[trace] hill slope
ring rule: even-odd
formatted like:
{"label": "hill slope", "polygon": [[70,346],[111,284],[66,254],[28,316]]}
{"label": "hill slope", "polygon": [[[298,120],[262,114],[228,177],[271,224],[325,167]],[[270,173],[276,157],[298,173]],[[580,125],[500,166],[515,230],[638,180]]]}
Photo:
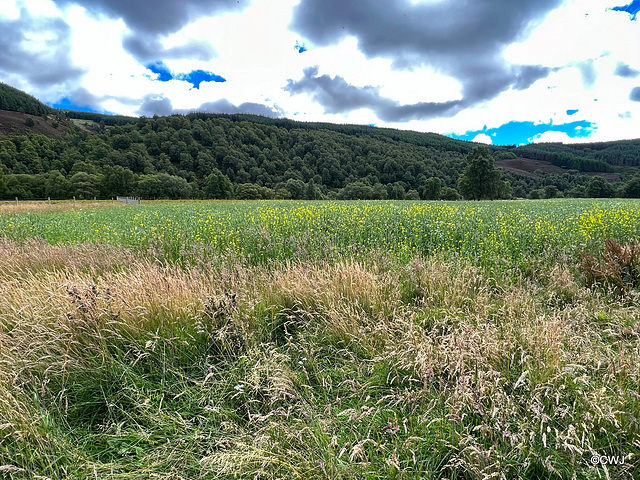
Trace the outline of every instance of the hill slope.
{"label": "hill slope", "polygon": [[51,113],[53,109],[45,105],[34,97],[29,95],[22,91],[1,82],[0,83],[0,110],[14,111],[39,116]]}
{"label": "hill slope", "polygon": [[[0,141],[0,170],[6,178],[0,188],[0,198],[111,197],[118,195],[137,195],[149,198],[389,198],[456,198],[457,179],[466,167],[466,155],[475,147],[473,143],[452,139],[441,135],[355,125],[309,123],[239,114],[235,115],[196,113],[166,117],[138,118],[49,109],[57,119],[40,119],[27,129],[25,114],[3,112],[2,116],[14,118],[13,127],[0,127],[6,138]],[[556,165],[557,169],[543,168],[544,175],[527,175],[512,169],[503,174],[511,182],[516,196],[528,196],[532,191],[551,185],[564,195],[585,196],[590,177],[577,171],[610,173],[619,168],[611,165],[630,164],[640,150],[640,142],[613,143],[604,147],[545,144],[517,148],[489,147],[497,160],[521,157]],[[16,103],[38,111],[38,100],[4,85]],[[622,144],[627,160],[620,163],[614,153]],[[605,181],[604,196],[614,194],[613,186]],[[630,173],[621,171],[621,182],[627,182]],[[92,127],[80,128],[75,123],[90,123]]]}

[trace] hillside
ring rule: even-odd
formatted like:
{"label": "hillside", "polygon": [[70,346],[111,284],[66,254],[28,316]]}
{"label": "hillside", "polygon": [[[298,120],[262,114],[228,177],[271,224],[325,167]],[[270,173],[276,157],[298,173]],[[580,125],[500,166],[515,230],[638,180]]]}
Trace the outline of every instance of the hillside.
{"label": "hillside", "polygon": [[[466,156],[476,145],[440,135],[365,126],[310,123],[240,114],[234,115],[198,113],[165,117],[138,118],[49,109],[51,113],[36,117],[21,112],[0,112],[0,171],[4,178],[0,183],[0,198],[109,198],[119,195],[135,195],[147,198],[329,198],[456,199],[458,178],[466,166]],[[541,144],[516,148],[489,147],[502,169],[503,175],[512,185],[515,196],[598,196],[629,195],[624,189],[634,171],[635,159],[640,153],[640,141],[584,145]],[[3,92],[9,92],[12,105],[34,112],[46,107],[34,98],[3,85]],[[531,172],[511,165],[518,158],[537,166]],[[604,175],[617,182],[602,181]]]}
{"label": "hillside", "polygon": [[53,109],[47,106],[35,98],[22,91],[1,82],[0,83],[0,110],[14,111],[38,116],[45,115],[52,113]]}
{"label": "hillside", "polygon": [[[65,125],[60,125],[56,119],[48,116],[39,116],[11,111],[0,110],[0,138],[8,138],[33,133],[47,136],[53,138],[63,137],[68,129]],[[33,121],[33,125],[29,125],[29,117]]]}

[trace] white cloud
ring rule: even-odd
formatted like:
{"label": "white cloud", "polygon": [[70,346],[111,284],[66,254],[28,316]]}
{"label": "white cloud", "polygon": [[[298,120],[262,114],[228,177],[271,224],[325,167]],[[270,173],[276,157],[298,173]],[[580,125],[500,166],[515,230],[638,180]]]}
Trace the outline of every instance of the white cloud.
{"label": "white cloud", "polygon": [[493,142],[491,137],[485,134],[477,134],[472,141],[477,143],[481,143],[491,145]]}
{"label": "white cloud", "polygon": [[553,131],[549,131],[539,134],[530,139],[529,138],[529,143],[571,143],[575,143],[575,139],[572,139],[570,136],[563,132]]}
{"label": "white cloud", "polygon": [[[83,88],[99,100],[102,109],[121,114],[136,115],[143,98],[151,94],[169,99],[175,109],[194,109],[205,103],[225,99],[234,104],[253,102],[281,108],[287,117],[301,120],[367,124],[441,133],[472,131],[498,127],[512,121],[559,124],[581,121],[593,122],[597,127],[590,134],[589,141],[638,137],[637,123],[640,118],[640,103],[628,100],[631,89],[640,85],[640,78],[624,78],[613,75],[618,62],[640,71],[640,59],[634,46],[640,45],[638,22],[630,22],[628,14],[606,10],[622,2],[614,0],[568,0],[531,29],[528,37],[503,51],[505,61],[515,65],[542,65],[556,70],[524,90],[506,90],[492,99],[461,111],[456,116],[394,123],[380,121],[371,109],[360,109],[342,114],[325,114],[324,109],[306,94],[291,95],[283,89],[289,79],[300,80],[304,68],[318,65],[319,75],[338,76],[353,86],[378,86],[380,96],[404,105],[426,102],[443,102],[462,99],[462,83],[430,67],[421,65],[407,70],[395,69],[391,58],[368,58],[361,52],[357,38],[347,36],[333,46],[319,47],[289,30],[293,8],[300,0],[255,0],[243,10],[198,19],[174,34],[159,39],[164,48],[181,47],[193,41],[206,42],[216,54],[208,61],[189,58],[159,59],[177,74],[200,69],[225,77],[226,83],[204,82],[196,89],[186,81],[159,82],[149,78],[151,73],[123,48],[123,39],[132,33],[123,20],[91,16],[82,7],[74,6],[58,9],[51,0],[2,0],[0,19],[18,19],[22,7],[32,15],[61,18],[71,27],[71,57],[73,66],[86,73],[77,76],[72,83],[28,91],[46,101],[54,102],[67,95],[67,88]],[[577,141],[560,132],[547,132],[531,140],[538,141]],[[29,39],[33,47],[46,45],[48,38],[35,35]],[[301,54],[294,49],[296,42],[304,43],[308,51]],[[474,140],[489,143],[493,140],[483,133]],[[593,83],[585,82],[585,72],[593,72]],[[0,81],[17,78],[8,71]],[[417,4],[444,0],[411,0]],[[568,115],[566,110],[579,110],[573,115]]]}
{"label": "white cloud", "polygon": [[20,10],[18,7],[16,0],[6,0],[2,2],[2,7],[0,10],[0,18],[3,18],[13,20],[17,20],[20,16]]}

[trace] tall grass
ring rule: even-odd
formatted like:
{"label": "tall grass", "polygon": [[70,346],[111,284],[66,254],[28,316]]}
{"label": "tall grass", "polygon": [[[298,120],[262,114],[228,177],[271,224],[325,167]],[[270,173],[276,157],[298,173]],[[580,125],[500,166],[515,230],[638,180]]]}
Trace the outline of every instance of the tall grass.
{"label": "tall grass", "polygon": [[[573,273],[571,259],[557,259],[546,275],[528,276],[514,265],[496,272],[466,258],[414,255],[409,259],[378,253],[369,258],[306,259],[256,266],[231,257],[211,268],[199,260],[182,266],[114,245],[51,245],[38,239],[20,243],[0,241],[0,475],[10,478],[240,478],[245,479],[458,478],[636,478],[640,473],[640,390],[638,292],[630,291],[624,303],[597,287],[589,287]],[[591,455],[614,455],[624,459],[623,465],[593,466]]]}

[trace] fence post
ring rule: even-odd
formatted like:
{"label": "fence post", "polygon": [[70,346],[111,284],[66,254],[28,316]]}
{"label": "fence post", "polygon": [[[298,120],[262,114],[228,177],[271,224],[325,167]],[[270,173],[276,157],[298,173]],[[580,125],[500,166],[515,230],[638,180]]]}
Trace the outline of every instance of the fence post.
{"label": "fence post", "polygon": [[18,197],[15,197],[16,206],[18,206]]}

